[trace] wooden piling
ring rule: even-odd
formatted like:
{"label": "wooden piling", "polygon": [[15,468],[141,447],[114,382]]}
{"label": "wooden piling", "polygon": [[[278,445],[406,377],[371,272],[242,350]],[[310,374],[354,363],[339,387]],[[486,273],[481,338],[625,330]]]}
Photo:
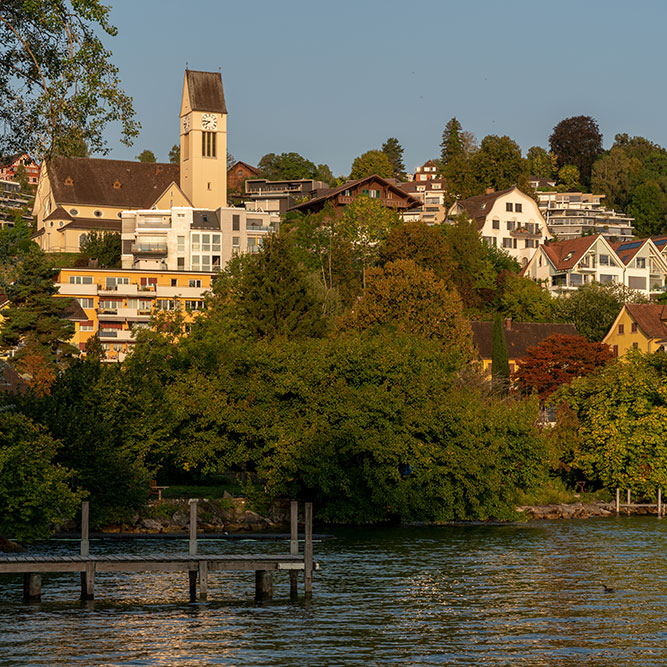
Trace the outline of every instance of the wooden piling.
{"label": "wooden piling", "polygon": [[81,514],[81,536],[80,555],[84,557],[89,557],[89,501],[82,501]]}
{"label": "wooden piling", "polygon": [[41,574],[37,573],[24,573],[24,601],[41,601]]}
{"label": "wooden piling", "polygon": [[662,518],[662,499],[661,490],[659,487],[658,491],[657,500],[657,512],[658,518]]}
{"label": "wooden piling", "polygon": [[197,580],[198,570],[188,570],[189,586],[189,602],[196,602],[197,596]]}
{"label": "wooden piling", "polygon": [[193,556],[197,554],[197,509],[198,499],[189,499],[190,507],[190,515],[189,538],[189,555]]}
{"label": "wooden piling", "polygon": [[273,589],[273,579],[272,572],[268,570],[256,570],[255,583],[256,587],[255,596],[256,600],[260,601],[263,600],[268,600],[272,599]]}
{"label": "wooden piling", "polygon": [[208,561],[199,561],[199,577],[200,593],[199,597],[200,601],[207,601],[208,577]]}
{"label": "wooden piling", "polygon": [[93,560],[85,563],[85,570],[81,572],[81,594],[80,599],[84,601],[94,599],[95,566]]}
{"label": "wooden piling", "polygon": [[629,507],[631,504],[631,493],[629,489],[627,491],[627,495],[628,515],[630,515],[630,507]]}
{"label": "wooden piling", "polygon": [[[298,555],[298,501],[292,501],[290,505],[290,555]],[[298,597],[298,572],[295,570],[290,570],[289,576],[290,582],[290,597],[294,598]]]}
{"label": "wooden piling", "polygon": [[620,488],[617,487],[616,492],[616,514],[619,515],[620,513]]}
{"label": "wooden piling", "polygon": [[312,595],[312,581],[313,559],[312,529],[313,525],[313,508],[312,503],[305,503],[304,520],[304,530],[305,534],[304,551],[304,581],[305,597],[309,599]]}

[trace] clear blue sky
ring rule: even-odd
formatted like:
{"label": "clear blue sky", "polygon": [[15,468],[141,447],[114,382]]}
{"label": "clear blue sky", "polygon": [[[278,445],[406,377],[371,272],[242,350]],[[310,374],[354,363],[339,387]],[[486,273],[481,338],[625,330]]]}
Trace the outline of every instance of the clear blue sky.
{"label": "clear blue sky", "polygon": [[568,115],[592,115],[598,122],[607,148],[619,131],[642,136],[667,146],[667,88],[664,81],[664,32],[667,16],[665,0],[589,0],[549,2],[518,0],[422,0],[418,2],[381,1],[259,0],[108,0],[119,36],[107,40],[125,88],[133,98],[142,133],[131,149],[122,146],[114,129],[108,131],[111,158],[132,159],[146,147],[166,162],[169,148],[178,141],[178,116],[184,67],[222,72],[228,108],[228,149],[237,158],[255,165],[264,153],[297,152],[317,163],[328,163],[335,175],[348,173],[354,158],[395,135],[405,150],[405,163],[409,170],[438,154],[443,126],[453,115],[480,140],[487,134],[510,135],[525,151],[532,145],[546,146],[553,126]]}

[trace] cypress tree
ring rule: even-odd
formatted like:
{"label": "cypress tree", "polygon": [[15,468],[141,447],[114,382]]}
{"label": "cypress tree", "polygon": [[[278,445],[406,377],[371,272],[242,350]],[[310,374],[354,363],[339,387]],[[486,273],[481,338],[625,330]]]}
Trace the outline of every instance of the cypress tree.
{"label": "cypress tree", "polygon": [[502,320],[498,315],[494,321],[492,336],[492,379],[493,385],[504,391],[508,390],[510,372],[508,355]]}

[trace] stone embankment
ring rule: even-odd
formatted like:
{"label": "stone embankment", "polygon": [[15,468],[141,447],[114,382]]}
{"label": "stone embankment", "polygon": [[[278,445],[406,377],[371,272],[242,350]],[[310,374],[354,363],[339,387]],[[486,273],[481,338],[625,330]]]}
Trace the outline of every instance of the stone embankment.
{"label": "stone embankment", "polygon": [[[568,504],[558,504],[538,506],[524,506],[516,508],[529,520],[575,519],[610,516],[616,515],[615,503],[599,502],[595,503],[587,503],[577,502]],[[642,505],[635,506],[621,506],[620,515],[640,515],[657,514],[656,506],[650,507]]]}
{"label": "stone embankment", "polygon": [[[198,503],[198,531],[205,533],[257,532],[283,530],[288,525],[289,509],[288,503],[272,505],[267,511],[260,514],[247,508],[246,498],[235,498],[228,494],[221,499],[200,499]],[[130,524],[117,524],[108,526],[102,531],[109,533],[185,533],[189,532],[190,508],[188,499],[168,499],[151,505]]]}

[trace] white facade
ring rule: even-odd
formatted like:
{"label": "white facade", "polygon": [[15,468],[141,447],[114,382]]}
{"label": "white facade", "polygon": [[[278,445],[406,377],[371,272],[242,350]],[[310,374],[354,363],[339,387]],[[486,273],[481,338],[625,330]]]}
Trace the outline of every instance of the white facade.
{"label": "white facade", "polygon": [[278,230],[279,217],[274,214],[247,210],[243,208],[220,208],[214,211],[197,209],[190,207],[175,207],[170,210],[154,210],[124,211],[122,215],[122,267],[129,269],[184,271],[217,271],[222,269],[235,254],[256,252],[262,246],[264,237]]}

